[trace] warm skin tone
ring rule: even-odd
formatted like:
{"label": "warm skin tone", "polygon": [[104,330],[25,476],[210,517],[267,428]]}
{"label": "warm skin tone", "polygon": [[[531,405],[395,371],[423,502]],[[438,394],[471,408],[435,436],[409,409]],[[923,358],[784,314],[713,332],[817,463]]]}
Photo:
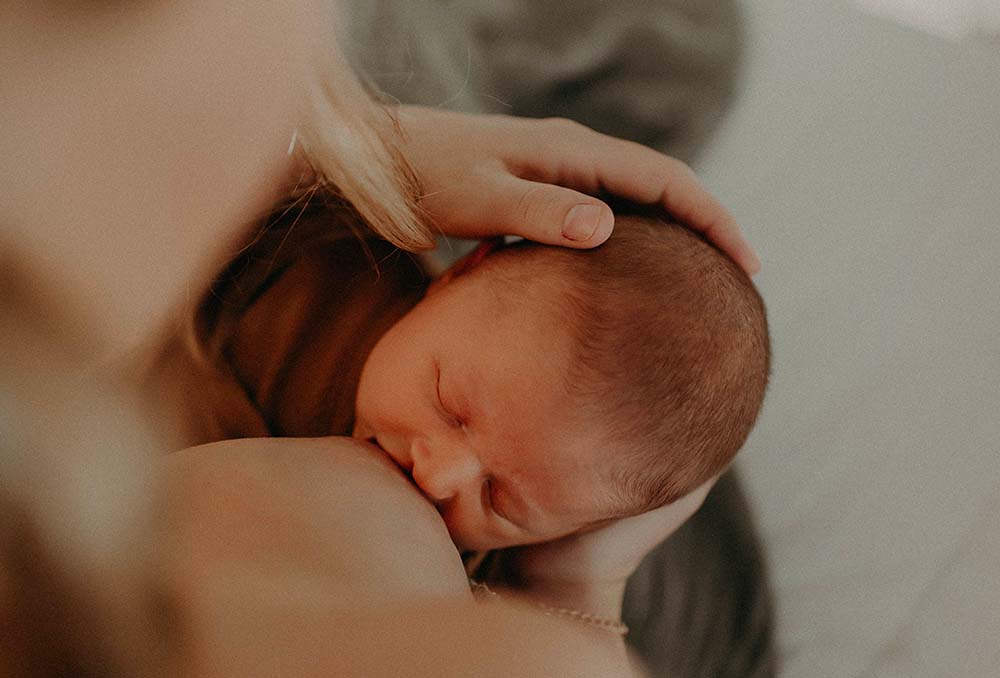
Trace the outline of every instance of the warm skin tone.
{"label": "warm skin tone", "polygon": [[[609,452],[599,423],[584,416],[564,388],[571,354],[571,335],[554,311],[560,297],[557,281],[533,287],[534,297],[496,277],[487,269],[468,272],[433,286],[426,297],[384,335],[367,358],[358,388],[356,437],[378,443],[439,509],[458,548],[483,550],[552,540],[608,518],[614,513]],[[547,304],[539,295],[552,297]]]}
{"label": "warm skin tone", "polygon": [[563,385],[570,358],[571,335],[553,312],[560,297],[558,280],[533,287],[533,297],[489,271],[476,268],[480,260],[475,252],[430,286],[427,296],[383,336],[366,361],[359,386],[355,436],[379,444],[429,500],[436,505],[458,549],[496,549],[531,544],[504,552],[507,575],[522,593],[555,606],[567,606],[614,618],[619,615],[627,579],[644,555],[699,507],[715,478],[675,503],[633,518],[610,520],[616,501],[610,490],[611,455],[597,422],[577,416]]}
{"label": "warm skin tone", "polygon": [[531,609],[512,606],[509,597],[481,607],[473,603],[460,561],[436,512],[385,457],[348,438],[290,439],[272,438],[215,443],[173,454],[164,467],[165,500],[158,546],[163,554],[161,568],[180,605],[177,664],[168,675],[241,676],[299,675],[306,676],[354,676],[397,675],[401,666],[412,676],[630,676],[624,647],[617,636],[560,623]]}
{"label": "warm skin tone", "polygon": [[164,2],[67,3],[46,0],[12,0],[0,10],[0,82],[4,82],[0,121],[0,183],[5,187],[0,216],[0,247],[11,233],[42,274],[61,283],[69,303],[91,317],[100,346],[113,356],[142,343],[166,318],[172,305],[202,283],[231,251],[241,223],[266,206],[290,169],[286,148],[296,120],[300,88],[310,71],[310,52],[328,36],[329,10],[319,0],[279,3],[253,1],[242,4],[238,22],[226,3],[183,0]]}
{"label": "warm skin tone", "polygon": [[[300,174],[284,154],[298,117],[302,83],[311,76],[312,48],[331,41],[321,2],[242,3],[240,21],[233,21],[229,4],[207,0],[108,4],[103,12],[63,2],[17,0],[4,6],[0,30],[0,78],[5,84],[0,116],[0,172],[6,194],[0,208],[0,255],[12,252],[35,273],[32,284],[50,290],[83,320],[60,336],[77,350],[71,370],[89,370],[155,339],[175,308],[201,295],[255,212],[266,209],[276,190]],[[570,123],[461,115],[404,106],[400,127],[409,135],[403,149],[425,188],[424,204],[443,233],[475,237],[513,233],[551,244],[589,248],[605,240],[612,226],[605,211],[589,237],[562,231],[567,217],[578,205],[603,206],[588,194],[604,190],[638,202],[659,204],[730,252],[752,272],[757,265],[732,218],[681,163],[639,146],[605,137]],[[294,596],[302,581],[280,576],[264,580],[249,576],[274,558],[307,569],[321,553],[320,569],[330,573],[350,549],[312,549],[329,533],[304,504],[277,482],[253,512],[209,502],[206,513],[179,519],[176,528],[192,527],[198,550],[188,550],[181,538],[174,556],[188,559],[194,575],[178,582],[177,596],[208,622],[193,639],[209,675],[250,674],[224,669],[234,663],[263,672],[253,651],[281,666],[284,659],[326,675],[339,659],[330,638],[329,611]],[[597,531],[535,548],[521,570],[567,575],[577,590],[598,590],[610,564],[616,577],[677,525],[665,519],[646,532],[625,521],[616,524],[626,535]],[[421,619],[433,650],[447,663],[454,646],[434,629],[462,631],[472,658],[496,645],[497,635],[517,634],[523,616],[498,620],[494,628],[474,627],[475,611],[429,608],[393,619]],[[316,441],[244,441],[198,450],[207,457],[240,450],[249,456],[223,465],[230,483],[238,481],[250,456],[268,475],[304,457],[278,455],[275,448],[315,455]],[[588,641],[576,644],[567,661],[573,675],[597,666],[597,676],[614,674]],[[227,580],[227,591],[204,591],[198,573],[220,563],[246,575],[246,581]],[[531,644],[522,661],[541,667],[564,642]],[[399,667],[399,654],[375,652],[372,633],[359,635],[352,647],[389,659],[379,669]],[[392,544],[369,542],[368,559],[390,563],[401,554]],[[216,537],[233,527],[263,548],[238,548]],[[72,440],[64,458],[85,465],[85,447]],[[509,676],[509,656],[476,665]],[[589,549],[614,560],[587,559],[584,571],[567,571]],[[188,496],[174,485],[157,498],[167,506]],[[384,584],[383,600],[411,590],[397,581]],[[115,410],[115,423],[140,419],[139,411]],[[436,555],[455,554],[446,540],[437,539]],[[443,533],[423,524],[428,544]],[[685,505],[670,514],[685,519],[695,507]],[[297,529],[303,540],[283,548]],[[410,512],[384,516],[385,526]],[[443,675],[437,667],[428,667],[422,675]],[[273,639],[276,632],[286,633],[287,644]],[[330,443],[363,450],[347,440]],[[113,586],[95,577],[93,587]],[[352,586],[346,577],[333,590]],[[403,622],[399,636],[414,626]]]}
{"label": "warm skin tone", "polygon": [[[433,286],[429,297],[391,330],[365,366],[357,407],[368,416],[354,432],[375,441],[379,429],[393,459],[437,506],[459,548],[497,549],[516,543],[527,545],[501,551],[503,576],[494,586],[514,586],[504,593],[555,606],[583,610],[609,618],[619,617],[627,580],[649,550],[677,528],[701,505],[715,477],[676,503],[630,518],[608,519],[615,501],[609,498],[608,445],[601,442],[600,427],[566,413],[574,411],[559,383],[567,368],[570,339],[564,325],[552,321],[554,303],[512,294],[488,274],[465,276],[468,266],[462,261]],[[508,491],[515,496],[563,497],[553,503],[537,502],[548,511],[512,521],[510,509],[502,510]],[[535,431],[537,414],[554,418],[552,423]],[[497,477],[523,478],[518,485],[494,482]],[[471,377],[445,379],[448,370]],[[440,322],[448,322],[455,332],[442,332]],[[535,432],[536,438],[522,439],[523,431]],[[430,370],[412,369],[421,363],[432,365]],[[397,351],[410,351],[402,362]]]}
{"label": "warm skin tone", "polygon": [[[280,186],[295,184],[303,172],[285,154],[300,114],[303,84],[314,76],[314,50],[334,42],[329,4],[315,0],[242,3],[240,21],[234,21],[227,3],[199,0],[116,3],[94,6],[44,0],[16,0],[4,4],[0,26],[0,79],[4,84],[0,120],[0,182],[5,190],[0,212],[0,248],[11,239],[21,249],[18,255],[60,286],[68,304],[94,319],[89,328],[102,355],[118,356],[151,338],[176,305],[199,294],[246,228],[246,221],[265,208]],[[422,205],[441,232],[466,238],[514,233],[546,244],[592,248],[609,237],[613,220],[607,205],[590,195],[603,190],[639,203],[658,204],[709,237],[753,273],[759,265],[734,220],[683,163],[636,144],[607,137],[567,121],[541,121],[461,114],[404,105],[400,110],[403,150],[425,189]],[[590,235],[563,231],[571,212],[580,205],[596,208],[596,222]]]}

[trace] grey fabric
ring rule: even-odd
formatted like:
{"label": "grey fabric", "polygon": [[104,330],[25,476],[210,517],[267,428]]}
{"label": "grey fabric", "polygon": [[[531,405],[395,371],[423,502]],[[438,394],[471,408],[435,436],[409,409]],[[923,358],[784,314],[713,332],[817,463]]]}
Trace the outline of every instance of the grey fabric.
{"label": "grey fabric", "polygon": [[764,555],[754,524],[753,513],[733,471],[722,477],[697,514],[667,541],[662,543],[648,556],[629,581],[622,616],[632,630],[627,640],[647,663],[651,675],[658,677],[725,678],[763,678],[777,674],[777,658],[774,640],[774,608]]}
{"label": "grey fabric", "polygon": [[690,163],[725,112],[735,85],[744,40],[738,5],[731,0],[634,0],[614,4],[600,0],[551,1],[517,0],[381,0],[349,3],[349,22],[343,39],[350,59],[379,89],[404,102],[443,106],[455,110],[504,113],[533,117],[559,116],[574,119],[602,132],[645,143]]}
{"label": "grey fabric", "polygon": [[[342,32],[342,46],[353,66],[376,87],[391,98],[407,103],[440,106],[453,110],[469,112],[488,112],[491,108],[489,98],[480,94],[482,83],[490,77],[472,51],[474,42],[469,35],[467,15],[472,11],[464,2],[452,8],[449,3],[436,0],[356,0],[344,4],[347,15],[346,27]],[[471,2],[471,6],[483,3]]]}

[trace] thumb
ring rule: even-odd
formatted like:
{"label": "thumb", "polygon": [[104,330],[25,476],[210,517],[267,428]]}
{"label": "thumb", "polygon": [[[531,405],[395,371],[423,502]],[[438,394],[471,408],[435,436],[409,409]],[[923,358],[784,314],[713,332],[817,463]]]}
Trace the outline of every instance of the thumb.
{"label": "thumb", "polygon": [[541,243],[579,248],[590,248],[601,244],[610,236],[614,225],[614,216],[612,211],[604,202],[573,190],[549,184],[508,177],[509,185],[499,192],[494,214],[501,231]]}

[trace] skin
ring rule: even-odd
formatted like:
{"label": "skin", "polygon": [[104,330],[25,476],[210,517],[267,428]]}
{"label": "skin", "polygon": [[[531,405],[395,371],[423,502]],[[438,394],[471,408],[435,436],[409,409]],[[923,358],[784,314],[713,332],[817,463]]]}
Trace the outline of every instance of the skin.
{"label": "skin", "polygon": [[593,247],[605,241],[613,228],[612,210],[595,196],[605,192],[638,204],[661,207],[680,222],[701,233],[727,253],[751,275],[760,270],[760,262],[730,212],[708,192],[688,165],[640,144],[603,135],[573,121],[557,118],[537,120],[498,115],[471,116],[435,108],[404,106],[399,109],[399,121],[403,134],[403,149],[425,187],[420,206],[444,233],[466,238],[482,238],[502,234],[518,235],[542,243],[578,248]]}
{"label": "skin", "polygon": [[[179,304],[197,296],[246,232],[248,221],[267,207],[281,187],[295,184],[302,172],[286,154],[293,131],[301,121],[304,84],[315,77],[317,53],[335,43],[330,2],[299,0],[289,3],[251,1],[241,4],[240,20],[234,22],[229,4],[207,0],[179,0],[85,5],[47,0],[12,0],[0,8],[0,79],[4,89],[0,112],[0,184],[5,188],[0,213],[0,251],[16,247],[16,255],[84,319],[80,324],[93,359],[118,358],[151,341]],[[609,207],[591,195],[606,191],[640,203],[661,205],[685,223],[704,232],[752,273],[760,266],[732,217],[681,162],[641,146],[602,135],[574,123],[460,114],[412,106],[400,107],[401,147],[425,190],[419,202],[441,232],[465,238],[514,233],[544,243],[575,247],[595,247],[609,236],[614,222]],[[591,207],[592,222],[572,218],[579,206]]]}
{"label": "skin", "polygon": [[624,647],[617,636],[587,630],[515,604],[508,595],[482,606],[473,602],[459,558],[439,517],[391,462],[362,443],[344,438],[304,439],[268,438],[227,441],[176,452],[163,465],[164,500],[157,546],[161,553],[159,571],[175,597],[175,665],[164,675],[233,676],[368,676],[405,674],[415,676],[631,676]]}
{"label": "skin", "polygon": [[[14,0],[0,8],[0,81],[4,82],[0,121],[0,182],[5,187],[0,213],[0,253],[23,264],[34,287],[52,292],[78,320],[58,330],[74,357],[61,374],[74,384],[83,369],[107,375],[103,360],[131,357],[136,347],[155,340],[177,306],[197,297],[246,230],[246,224],[299,169],[290,167],[286,149],[299,117],[302,84],[311,76],[316,48],[332,41],[323,3],[311,0],[290,3],[244,2],[235,22],[230,4],[205,0],[91,4]],[[341,660],[343,646],[330,640],[355,638],[345,647],[386,661],[342,676],[387,673],[419,653],[392,654],[372,645],[378,636],[416,639],[420,655],[435,654],[443,665],[459,666],[462,646],[481,675],[510,675],[509,658],[516,655],[545,675],[614,675],[588,638],[565,629],[566,640],[538,635],[519,612],[489,628],[475,625],[480,615],[438,607],[389,614],[395,627],[361,625],[367,606],[359,599],[344,623],[332,623],[326,596],[298,597],[302,580],[279,574],[255,579],[253,572],[281,559],[306,573],[316,557],[331,558],[317,569],[333,574],[356,533],[331,533],[322,516],[339,515],[336,505],[315,513],[310,502],[283,504],[298,495],[279,481],[285,458],[309,466],[305,456],[283,458],[269,442],[249,440],[199,451],[204,458],[233,452],[225,472],[237,488],[251,456],[275,483],[264,485],[255,505],[210,501],[201,514],[174,515],[174,530],[194,530],[164,541],[157,570],[174,556],[182,561],[173,592],[197,621],[191,646],[200,652],[197,675],[269,675],[267,659],[287,670],[288,662],[326,676]],[[578,204],[604,204],[580,193],[610,192],[639,202],[660,204],[754,268],[735,223],[683,165],[651,150],[611,139],[565,122],[523,121],[404,110],[405,152],[426,190],[423,204],[443,233],[478,236],[512,233],[554,244],[586,248],[604,241],[612,225],[603,218],[590,238],[568,238],[561,229]],[[93,455],[153,454],[157,445],[140,445],[123,432],[142,417],[137,406],[110,410],[97,430],[118,432],[113,442],[93,450],[78,436],[57,447],[68,468],[91,471]],[[132,599],[107,576],[87,578],[87,586],[127,606]],[[364,565],[401,556],[392,544],[369,540]],[[196,472],[191,486],[166,488],[155,500],[169,506],[201,488]],[[406,506],[368,525],[370,535],[397,524],[412,511]],[[490,663],[480,656],[508,634],[518,642]],[[245,576],[217,578],[230,592],[203,588],[216,562],[220,572]],[[407,595],[406,584],[382,581],[381,600]],[[316,453],[313,441],[285,440],[281,450]],[[61,508],[59,488],[28,507]],[[566,653],[560,670],[544,668],[555,647]],[[353,637],[330,632],[353,622],[366,631]],[[431,539],[442,531],[423,523],[413,529]],[[355,584],[347,573],[330,592],[349,590]],[[118,484],[142,488],[138,475],[123,475]],[[453,555],[453,546],[440,541],[426,548]],[[369,496],[382,497],[382,485],[362,485]],[[117,541],[106,553],[133,555]],[[570,560],[579,552],[572,548],[552,557]],[[544,550],[532,561],[551,569]],[[425,666],[413,675],[446,675]],[[232,533],[248,539],[235,545],[224,538]],[[649,549],[629,531],[637,552]],[[611,551],[621,544],[610,538],[601,545]],[[67,519],[74,511],[53,510],[50,514]],[[40,384],[50,397],[55,378]],[[600,579],[602,571],[590,570],[586,580]],[[237,498],[237,491],[206,496]],[[121,518],[119,505],[106,513]],[[79,391],[92,400],[93,387]]]}
{"label": "skin", "polygon": [[93,321],[90,329],[101,355],[116,356],[133,349],[163,324],[173,304],[196,292],[234,245],[241,223],[266,205],[291,171],[286,149],[297,119],[302,86],[311,71],[313,50],[331,38],[329,8],[318,0],[283,3],[252,1],[242,4],[238,21],[226,3],[200,1],[84,3],[14,0],[0,8],[0,80],[4,94],[0,114],[0,184],[5,188],[0,214],[0,251],[10,237],[42,279],[56,282],[68,305]]}
{"label": "skin", "polygon": [[478,269],[442,280],[375,345],[362,370],[357,399],[355,437],[378,443],[438,509],[459,549],[495,549],[559,538],[612,516],[615,501],[608,489],[611,469],[601,426],[579,414],[563,388],[571,353],[571,336],[538,295],[557,295],[555,283],[535,286],[527,293],[495,279],[489,270]]}
{"label": "skin", "polygon": [[[163,523],[167,527],[161,540],[171,570],[193,590],[193,600],[211,600],[227,590],[226,581],[269,582],[289,578],[329,590],[339,612],[349,612],[358,601],[377,606],[412,603],[431,598],[470,599],[459,557],[434,509],[407,483],[397,468],[367,445],[344,438],[293,439],[269,438],[215,442],[169,455],[164,464],[165,496],[169,497]],[[405,523],[386,519],[399,514],[408,515]],[[377,494],[380,500],[372,505],[370,495]],[[421,578],[412,578],[409,572],[420,572]]]}

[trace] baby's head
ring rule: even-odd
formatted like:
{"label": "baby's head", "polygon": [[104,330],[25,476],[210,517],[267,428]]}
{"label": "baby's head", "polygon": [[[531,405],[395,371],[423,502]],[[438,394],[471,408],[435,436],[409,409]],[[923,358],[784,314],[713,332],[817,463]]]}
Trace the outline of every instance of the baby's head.
{"label": "baby's head", "polygon": [[769,345],[764,305],[748,277],[724,255],[687,229],[648,218],[619,216],[612,239],[595,250],[583,251],[521,243],[498,250],[472,269],[432,287],[424,299],[381,338],[365,364],[358,390],[356,436],[377,441],[438,507],[456,544],[462,549],[488,549],[548,540],[616,518],[641,513],[679,498],[725,468],[746,439],[762,403],[769,370]]}

